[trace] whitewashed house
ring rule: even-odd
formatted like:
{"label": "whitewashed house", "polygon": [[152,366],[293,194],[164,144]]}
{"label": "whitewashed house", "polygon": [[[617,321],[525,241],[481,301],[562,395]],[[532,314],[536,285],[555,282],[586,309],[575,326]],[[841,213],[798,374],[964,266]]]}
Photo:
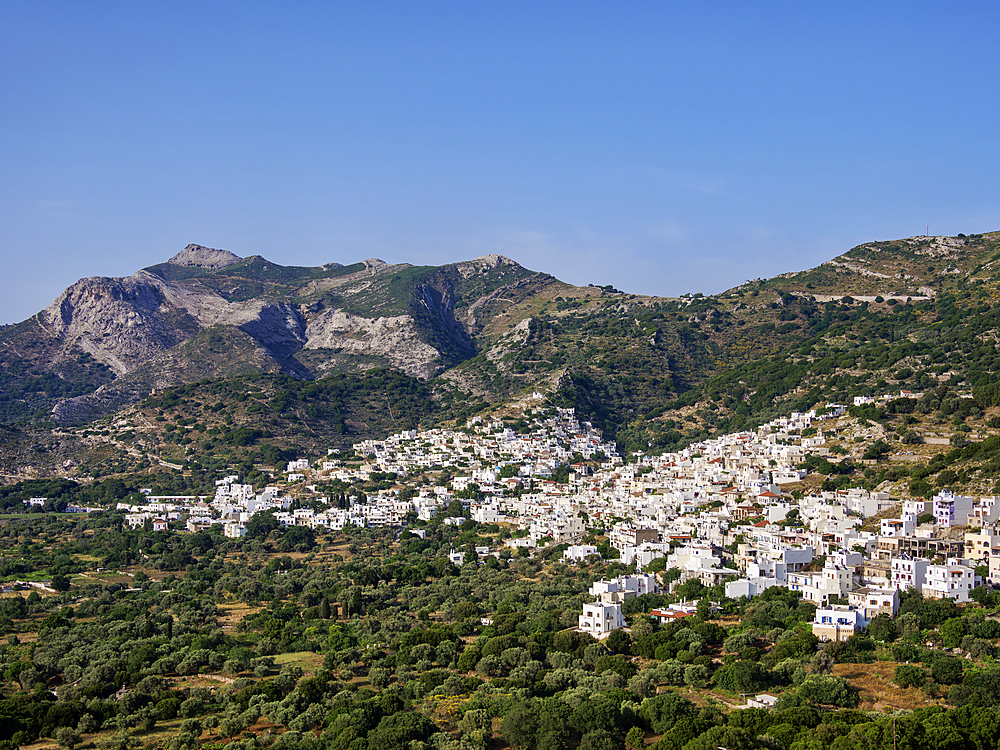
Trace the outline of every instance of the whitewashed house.
{"label": "whitewashed house", "polygon": [[621,604],[608,604],[600,602],[584,604],[582,613],[579,618],[579,630],[589,634],[598,639],[602,639],[612,632],[625,626],[625,622],[622,613]]}

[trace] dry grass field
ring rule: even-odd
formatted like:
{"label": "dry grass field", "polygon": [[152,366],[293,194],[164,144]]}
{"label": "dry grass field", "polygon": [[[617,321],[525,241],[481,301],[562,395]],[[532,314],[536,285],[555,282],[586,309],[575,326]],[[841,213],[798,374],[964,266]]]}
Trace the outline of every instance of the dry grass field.
{"label": "dry grass field", "polygon": [[892,680],[897,662],[886,661],[861,664],[836,664],[833,669],[834,674],[844,678],[860,691],[861,702],[859,706],[859,710],[914,709],[939,704],[944,704],[942,700],[929,698],[917,688],[899,688]]}
{"label": "dry grass field", "polygon": [[301,668],[305,674],[309,675],[313,674],[321,668],[323,663],[323,655],[310,651],[304,651],[281,654],[275,657],[275,664],[278,668],[286,664],[292,664]]}
{"label": "dry grass field", "polygon": [[263,607],[249,605],[243,602],[231,602],[218,605],[222,613],[218,618],[219,624],[226,629],[230,629],[236,626],[243,618],[254,614],[264,608]]}

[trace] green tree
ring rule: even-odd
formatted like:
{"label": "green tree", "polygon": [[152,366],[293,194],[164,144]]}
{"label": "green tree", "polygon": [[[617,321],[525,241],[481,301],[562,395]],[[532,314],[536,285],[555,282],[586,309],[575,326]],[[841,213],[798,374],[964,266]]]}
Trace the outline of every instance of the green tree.
{"label": "green tree", "polygon": [[668,731],[679,721],[687,717],[694,717],[697,713],[697,707],[693,702],[673,692],[669,692],[645,699],[640,706],[640,716],[647,722],[654,733],[662,734]]}
{"label": "green tree", "polygon": [[579,750],[620,750],[621,746],[621,740],[605,729],[598,728],[587,732],[583,735],[579,746]]}
{"label": "green tree", "polygon": [[932,663],[931,674],[935,681],[941,684],[953,684],[961,682],[963,673],[963,665],[962,660],[954,657],[943,655],[937,655]]}
{"label": "green tree", "polygon": [[626,654],[630,653],[632,640],[628,633],[624,629],[619,629],[612,632],[607,638],[605,642],[607,647],[612,653],[621,654]]}
{"label": "green tree", "polygon": [[410,712],[401,712],[384,717],[368,735],[368,749],[373,750],[395,750],[399,748],[408,746],[412,741],[424,741],[437,731],[436,726],[426,717],[421,714]]}
{"label": "green tree", "polygon": [[56,729],[54,735],[54,739],[61,745],[71,750],[82,741],[79,733],[70,727],[63,726]]}
{"label": "green tree", "polygon": [[965,617],[954,617],[942,623],[938,628],[941,635],[943,644],[949,648],[955,648],[960,646],[962,639],[967,633],[967,622]]}
{"label": "green tree", "polygon": [[246,526],[246,539],[264,539],[270,532],[281,528],[281,524],[276,518],[272,510],[255,513],[250,519]]}
{"label": "green tree", "polygon": [[525,702],[518,702],[506,714],[501,722],[499,729],[500,733],[513,748],[534,748],[536,732],[538,731],[538,719],[531,705]]}
{"label": "green tree", "polygon": [[898,631],[895,622],[889,614],[884,613],[880,613],[868,624],[868,634],[877,640],[889,642],[894,641],[898,634]]}
{"label": "green tree", "polygon": [[766,683],[767,675],[761,665],[755,661],[740,660],[722,667],[715,673],[714,680],[719,687],[730,692],[745,693],[756,692]]}
{"label": "green tree", "polygon": [[743,729],[725,726],[717,726],[709,729],[684,745],[684,750],[716,750],[721,747],[730,750],[759,750],[762,746],[747,732]]}

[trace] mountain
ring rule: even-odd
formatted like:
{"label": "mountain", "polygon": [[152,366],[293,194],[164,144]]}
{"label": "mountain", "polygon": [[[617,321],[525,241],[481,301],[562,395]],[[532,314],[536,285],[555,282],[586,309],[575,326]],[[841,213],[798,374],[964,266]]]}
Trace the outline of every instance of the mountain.
{"label": "mountain", "polygon": [[6,327],[0,333],[7,405],[4,422],[27,418],[49,408],[56,423],[77,424],[99,418],[158,389],[197,380],[258,372],[287,373],[303,380],[382,366],[427,379],[475,354],[483,326],[511,299],[534,294],[557,282],[550,276],[529,271],[504,257],[493,255],[437,268],[387,264],[376,259],[345,266],[335,263],[313,268],[278,266],[258,256],[243,259],[226,251],[191,245],[166,262],[146,268],[127,278],[87,277],[68,288],[46,309],[18,325]]}
{"label": "mountain", "polygon": [[[593,420],[628,449],[670,450],[709,435],[754,426],[789,411],[896,389],[945,390],[938,403],[976,395],[985,420],[1000,366],[995,343],[1000,336],[1000,233],[865,243],[813,269],[750,281],[716,296],[646,297],[597,286],[575,287],[496,255],[438,267],[390,265],[378,260],[290,268],[195,245],[128,278],[88,278],[69,287],[52,305],[20,324],[0,328],[0,422],[7,424],[5,467],[57,465],[59,456],[79,470],[105,471],[116,464],[129,442],[94,448],[98,436],[147,434],[159,457],[181,462],[195,446],[244,441],[233,434],[243,425],[274,445],[312,449],[496,409],[537,391]],[[213,436],[181,444],[178,438],[196,424]]]}

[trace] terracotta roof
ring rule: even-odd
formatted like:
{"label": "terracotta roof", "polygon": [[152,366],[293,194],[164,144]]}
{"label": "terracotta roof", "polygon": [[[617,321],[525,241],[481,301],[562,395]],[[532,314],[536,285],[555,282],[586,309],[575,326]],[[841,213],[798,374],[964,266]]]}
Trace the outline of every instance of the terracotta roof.
{"label": "terracotta roof", "polygon": [[688,613],[669,610],[654,609],[649,613],[652,616],[671,619],[680,619],[685,617],[692,616]]}

